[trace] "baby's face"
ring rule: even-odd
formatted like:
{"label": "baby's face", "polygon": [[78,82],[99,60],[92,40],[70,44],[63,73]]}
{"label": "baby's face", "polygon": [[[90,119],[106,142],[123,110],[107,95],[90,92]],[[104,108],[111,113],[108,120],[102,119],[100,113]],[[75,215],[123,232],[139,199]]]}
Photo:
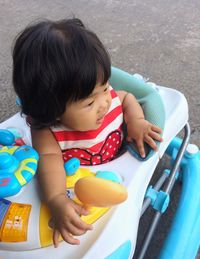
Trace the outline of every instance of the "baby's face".
{"label": "baby's face", "polygon": [[105,85],[101,85],[97,84],[94,89],[91,95],[84,99],[76,102],[74,102],[66,106],[66,109],[64,113],[60,118],[60,122],[65,126],[73,130],[82,131],[94,130],[100,127],[104,120],[104,118],[110,107],[112,98],[111,97],[110,92],[109,85],[107,82]]}

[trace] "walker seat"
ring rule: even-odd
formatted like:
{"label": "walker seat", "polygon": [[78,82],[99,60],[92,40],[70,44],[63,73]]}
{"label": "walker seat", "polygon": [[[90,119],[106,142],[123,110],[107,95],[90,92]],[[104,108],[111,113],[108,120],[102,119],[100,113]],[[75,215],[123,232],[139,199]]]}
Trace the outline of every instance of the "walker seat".
{"label": "walker seat", "polygon": [[[117,173],[123,180],[122,184],[126,187],[128,193],[128,197],[126,201],[109,209],[106,213],[93,223],[93,230],[88,232],[80,237],[81,244],[78,246],[72,246],[62,241],[56,250],[52,245],[46,246],[45,241],[41,237],[43,232],[51,231],[39,197],[39,191],[36,176],[23,188],[21,192],[14,196],[7,197],[2,207],[0,202],[0,209],[6,206],[6,203],[21,204],[27,208],[29,206],[29,212],[27,230],[27,241],[12,242],[0,241],[0,257],[8,259],[40,259],[44,258],[53,259],[55,258],[62,259],[70,258],[77,259],[105,258],[110,259],[132,258],[135,250],[139,220],[144,209],[143,201],[150,198],[145,195],[147,189],[155,169],[160,159],[166,151],[170,154],[175,153],[174,148],[170,148],[170,143],[174,138],[187,123],[188,119],[188,107],[187,102],[183,94],[173,89],[160,86],[153,88],[148,84],[121,70],[114,68],[112,70],[111,85],[116,89],[125,89],[134,93],[143,107],[147,119],[163,128],[163,137],[164,141],[159,145],[159,152],[152,152],[147,145],[147,156],[145,159],[141,159],[133,145],[127,147],[127,151],[112,161],[102,165],[86,167],[93,172],[104,171],[112,171]],[[23,139],[27,145],[31,145],[31,140],[30,131],[23,117],[19,113],[0,124],[0,129],[5,129],[10,127],[14,127],[22,129],[24,133]],[[164,247],[169,254],[169,248],[171,241]],[[172,254],[168,257],[163,253],[163,258],[175,258]],[[197,241],[193,253],[197,251],[199,243]],[[197,211],[200,206],[198,202]],[[187,258],[185,257],[175,257],[178,258]],[[177,147],[181,145],[176,143]],[[2,226],[2,222],[0,222],[0,227]]]}

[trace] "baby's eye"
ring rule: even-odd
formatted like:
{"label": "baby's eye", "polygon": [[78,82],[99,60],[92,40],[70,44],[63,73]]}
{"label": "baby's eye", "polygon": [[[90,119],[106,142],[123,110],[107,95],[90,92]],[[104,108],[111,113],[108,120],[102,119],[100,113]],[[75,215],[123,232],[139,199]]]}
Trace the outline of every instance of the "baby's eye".
{"label": "baby's eye", "polygon": [[108,88],[107,86],[104,90],[104,92],[107,92]]}
{"label": "baby's eye", "polygon": [[93,101],[91,101],[91,102],[86,105],[89,106],[93,106],[91,105],[95,102]]}

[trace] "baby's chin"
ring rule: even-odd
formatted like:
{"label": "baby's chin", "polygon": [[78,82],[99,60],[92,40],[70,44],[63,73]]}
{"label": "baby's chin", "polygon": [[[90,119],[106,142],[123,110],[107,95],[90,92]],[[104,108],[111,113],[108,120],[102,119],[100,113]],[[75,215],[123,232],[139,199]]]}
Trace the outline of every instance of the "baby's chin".
{"label": "baby's chin", "polygon": [[101,124],[97,123],[93,126],[95,127],[92,127],[86,130],[82,130],[84,131],[87,131],[96,130],[100,128],[102,124],[101,122]]}
{"label": "baby's chin", "polygon": [[75,128],[77,129],[73,128],[72,130],[83,132],[89,131],[96,130],[101,127],[102,124],[96,124],[92,127],[87,127],[83,128],[79,127],[81,128]]}

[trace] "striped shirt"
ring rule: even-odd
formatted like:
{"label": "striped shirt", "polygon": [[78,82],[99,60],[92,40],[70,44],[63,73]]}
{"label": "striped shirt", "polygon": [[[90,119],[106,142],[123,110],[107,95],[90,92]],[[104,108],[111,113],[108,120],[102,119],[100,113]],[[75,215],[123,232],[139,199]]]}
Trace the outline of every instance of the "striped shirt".
{"label": "striped shirt", "polygon": [[113,159],[116,155],[121,145],[123,136],[122,129],[123,118],[122,107],[120,100],[117,94],[112,87],[110,88],[110,92],[112,99],[111,105],[106,115],[102,124],[98,129],[86,131],[75,131],[68,128],[62,125],[51,127],[51,130],[61,149],[63,154],[64,161],[68,161],[71,157],[77,157],[80,161],[82,165],[93,165],[98,164],[105,163]]}

